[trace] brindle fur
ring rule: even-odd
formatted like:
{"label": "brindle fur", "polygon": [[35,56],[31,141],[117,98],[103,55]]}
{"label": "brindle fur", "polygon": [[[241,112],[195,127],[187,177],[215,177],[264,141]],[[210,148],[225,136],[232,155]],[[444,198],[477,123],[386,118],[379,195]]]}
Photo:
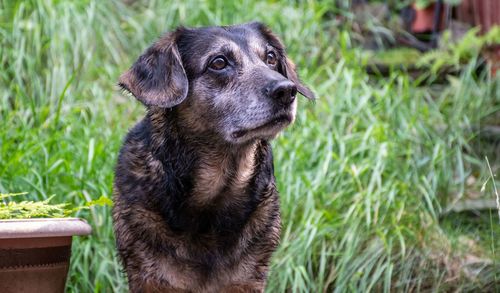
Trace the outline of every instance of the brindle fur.
{"label": "brindle fur", "polygon": [[[115,177],[113,218],[118,251],[126,271],[131,292],[262,292],[265,286],[270,257],[279,243],[280,231],[279,197],[276,189],[271,148],[268,141],[294,120],[296,106],[295,91],[313,99],[313,93],[299,82],[293,63],[286,57],[282,43],[261,23],[252,23],[237,26],[189,29],[181,28],[164,36],[149,48],[120,79],[120,85],[147,106],[147,114],[127,135],[119,156]],[[214,55],[226,55],[229,65],[222,72],[206,69]],[[278,64],[272,66],[266,63],[267,50],[272,50],[277,54]],[[284,84],[285,91],[275,90],[277,85]]]}

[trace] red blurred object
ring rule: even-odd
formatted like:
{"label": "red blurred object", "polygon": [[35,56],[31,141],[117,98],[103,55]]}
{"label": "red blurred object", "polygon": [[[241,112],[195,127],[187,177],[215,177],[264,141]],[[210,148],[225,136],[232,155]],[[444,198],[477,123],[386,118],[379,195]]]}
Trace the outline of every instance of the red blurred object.
{"label": "red blurred object", "polygon": [[[500,25],[500,0],[463,0],[456,11],[458,20],[464,22],[471,24],[471,25],[480,27],[480,32],[483,34],[490,30],[494,25]],[[492,45],[485,48],[482,53],[483,57],[487,60],[491,67],[491,72],[492,76],[498,76],[500,69],[500,44]]]}
{"label": "red blurred object", "polygon": [[474,26],[479,26],[481,30],[481,34],[487,32],[492,26],[496,25],[500,25],[500,0],[463,0],[456,10],[458,20],[468,23]]}
{"label": "red blurred object", "polygon": [[[411,31],[414,33],[427,33],[432,31],[435,25],[434,23],[436,11],[436,3],[433,3],[425,8],[421,9],[417,8],[416,4],[412,4],[411,6],[415,13],[413,20],[411,24]],[[444,29],[444,21],[443,21],[445,9],[440,9],[440,17],[438,18],[439,24],[436,24],[436,29],[440,30]]]}

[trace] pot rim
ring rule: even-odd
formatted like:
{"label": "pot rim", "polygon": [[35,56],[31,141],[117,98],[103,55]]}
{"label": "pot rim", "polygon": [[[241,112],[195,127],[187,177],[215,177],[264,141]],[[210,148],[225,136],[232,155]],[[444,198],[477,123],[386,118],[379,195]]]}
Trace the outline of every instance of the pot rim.
{"label": "pot rim", "polygon": [[89,235],[91,232],[91,227],[84,219],[76,218],[32,218],[30,219],[14,219],[0,220],[0,239],[25,238],[54,237],[58,237],[82,235]]}

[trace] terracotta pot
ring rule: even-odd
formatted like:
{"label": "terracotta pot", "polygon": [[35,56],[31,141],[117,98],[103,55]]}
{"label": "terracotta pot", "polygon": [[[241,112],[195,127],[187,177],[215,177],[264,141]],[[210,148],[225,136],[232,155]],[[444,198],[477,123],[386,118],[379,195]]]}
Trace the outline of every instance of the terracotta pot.
{"label": "terracotta pot", "polygon": [[440,11],[440,15],[438,19],[439,23],[438,24],[434,24],[435,18],[436,3],[433,3],[425,8],[421,9],[417,8],[416,4],[412,4],[411,6],[414,11],[414,17],[411,24],[411,29],[413,33],[427,33],[433,30],[435,25],[438,30],[444,29],[445,25],[444,20],[443,22],[444,16],[445,6],[444,4]]}
{"label": "terracotta pot", "polygon": [[15,292],[64,292],[65,284],[70,261],[72,236],[77,235],[87,235],[91,233],[91,227],[83,220],[75,218],[65,218],[47,219],[0,220],[0,292],[6,293]]}

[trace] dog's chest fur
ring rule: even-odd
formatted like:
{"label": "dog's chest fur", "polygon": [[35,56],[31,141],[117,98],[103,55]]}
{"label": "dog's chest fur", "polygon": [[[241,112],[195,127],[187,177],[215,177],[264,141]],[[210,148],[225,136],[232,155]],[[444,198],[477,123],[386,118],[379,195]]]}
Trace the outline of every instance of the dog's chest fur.
{"label": "dog's chest fur", "polygon": [[236,153],[213,152],[199,147],[196,142],[184,140],[165,114],[151,114],[130,132],[122,149],[116,171],[114,219],[119,252],[123,257],[131,283],[142,283],[132,278],[142,278],[148,281],[153,288],[175,288],[189,290],[217,291],[233,284],[263,284],[267,274],[269,258],[278,244],[280,231],[279,204],[274,180],[271,149],[266,141],[246,146]]}

